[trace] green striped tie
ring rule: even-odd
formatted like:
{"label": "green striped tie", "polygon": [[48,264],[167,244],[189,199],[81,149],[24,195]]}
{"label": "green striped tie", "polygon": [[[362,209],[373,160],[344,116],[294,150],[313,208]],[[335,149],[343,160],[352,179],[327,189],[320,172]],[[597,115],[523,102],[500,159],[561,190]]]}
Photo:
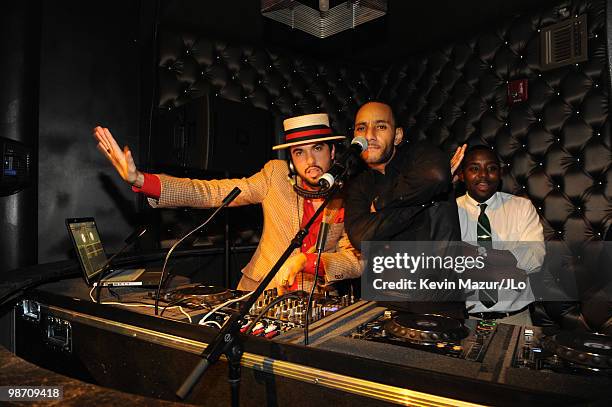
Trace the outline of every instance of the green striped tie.
{"label": "green striped tie", "polygon": [[[485,212],[487,205],[483,203],[478,205],[480,208],[480,213],[477,222],[477,241],[479,245],[488,249],[492,249],[492,236],[490,222],[488,217]],[[486,308],[492,308],[498,301],[498,294],[497,290],[479,290],[479,299]]]}

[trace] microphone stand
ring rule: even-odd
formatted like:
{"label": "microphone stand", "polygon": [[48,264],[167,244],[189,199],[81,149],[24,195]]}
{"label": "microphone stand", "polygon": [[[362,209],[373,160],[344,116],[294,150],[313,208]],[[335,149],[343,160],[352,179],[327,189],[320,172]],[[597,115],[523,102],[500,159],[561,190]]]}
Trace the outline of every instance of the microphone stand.
{"label": "microphone stand", "polygon": [[316,252],[317,256],[315,266],[314,281],[309,294],[307,298],[306,317],[304,327],[304,344],[306,347],[309,343],[308,333],[309,331],[309,323],[311,316],[311,310],[312,300],[317,283],[319,275],[319,271],[322,253],[326,242],[330,224],[324,220],[323,221],[317,237],[316,248]]}
{"label": "microphone stand", "polygon": [[125,243],[123,247],[117,252],[110,257],[101,268],[97,278],[96,295],[96,302],[100,303],[101,282],[104,275],[114,260],[118,255],[122,253],[147,231],[147,228],[143,226],[139,228],[131,234],[125,239]]}
{"label": "microphone stand", "polygon": [[229,380],[232,396],[232,406],[239,406],[240,362],[243,351],[239,338],[240,328],[244,317],[265,289],[294,250],[300,248],[311,226],[329,203],[336,192],[342,187],[344,178],[347,173],[346,168],[336,179],[334,184],[330,186],[328,195],[303,228],[299,230],[287,248],[269,272],[243,304],[238,313],[232,314],[212,341],[207,346],[201,354],[201,359],[177,391],[176,395],[183,400],[187,397],[209,366],[217,362],[221,355],[225,354],[229,362]]}

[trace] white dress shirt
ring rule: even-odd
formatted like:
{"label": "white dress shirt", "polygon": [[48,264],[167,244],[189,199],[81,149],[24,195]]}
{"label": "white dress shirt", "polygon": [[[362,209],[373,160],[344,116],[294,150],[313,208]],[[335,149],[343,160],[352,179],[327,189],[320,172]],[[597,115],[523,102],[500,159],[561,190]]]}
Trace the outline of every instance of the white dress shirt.
{"label": "white dress shirt", "polygon": [[[527,274],[538,271],[543,262],[545,254],[543,239],[543,229],[538,215],[533,205],[528,199],[502,192],[496,192],[493,196],[483,203],[487,204],[485,212],[490,221],[492,236],[492,248],[500,250],[509,250],[517,260],[517,268],[524,270]],[[486,308],[478,299],[478,292],[468,298],[466,304],[470,313],[487,312],[509,312],[519,310],[535,300],[527,280],[527,288],[519,291],[513,290],[499,290],[499,297],[500,301],[490,308]],[[457,198],[458,212],[461,230],[462,240],[477,246],[477,221],[480,214],[479,203],[467,194]]]}

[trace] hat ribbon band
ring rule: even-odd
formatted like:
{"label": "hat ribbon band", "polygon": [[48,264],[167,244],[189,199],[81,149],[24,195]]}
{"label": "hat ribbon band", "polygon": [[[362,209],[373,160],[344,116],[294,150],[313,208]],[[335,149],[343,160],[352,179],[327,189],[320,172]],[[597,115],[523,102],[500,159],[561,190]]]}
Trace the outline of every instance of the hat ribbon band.
{"label": "hat ribbon band", "polygon": [[287,133],[285,138],[287,142],[293,140],[297,138],[302,138],[310,136],[326,135],[330,135],[332,134],[331,129],[327,128],[324,129],[319,129],[303,131],[288,134]]}

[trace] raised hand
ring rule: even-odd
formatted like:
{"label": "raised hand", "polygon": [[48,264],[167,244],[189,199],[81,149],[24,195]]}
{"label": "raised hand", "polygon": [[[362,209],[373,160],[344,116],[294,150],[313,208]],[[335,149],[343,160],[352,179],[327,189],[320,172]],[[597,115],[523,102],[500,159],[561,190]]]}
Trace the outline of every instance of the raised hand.
{"label": "raised hand", "polygon": [[458,147],[457,148],[450,162],[451,170],[451,174],[453,177],[453,183],[455,183],[456,182],[458,178],[455,174],[463,159],[467,147],[467,143],[463,145]]}
{"label": "raised hand", "polygon": [[122,150],[119,146],[108,129],[97,125],[93,130],[93,135],[98,142],[97,147],[100,152],[110,161],[124,181],[130,184],[141,188],[145,180],[143,174],[138,171],[130,150],[126,145]]}

